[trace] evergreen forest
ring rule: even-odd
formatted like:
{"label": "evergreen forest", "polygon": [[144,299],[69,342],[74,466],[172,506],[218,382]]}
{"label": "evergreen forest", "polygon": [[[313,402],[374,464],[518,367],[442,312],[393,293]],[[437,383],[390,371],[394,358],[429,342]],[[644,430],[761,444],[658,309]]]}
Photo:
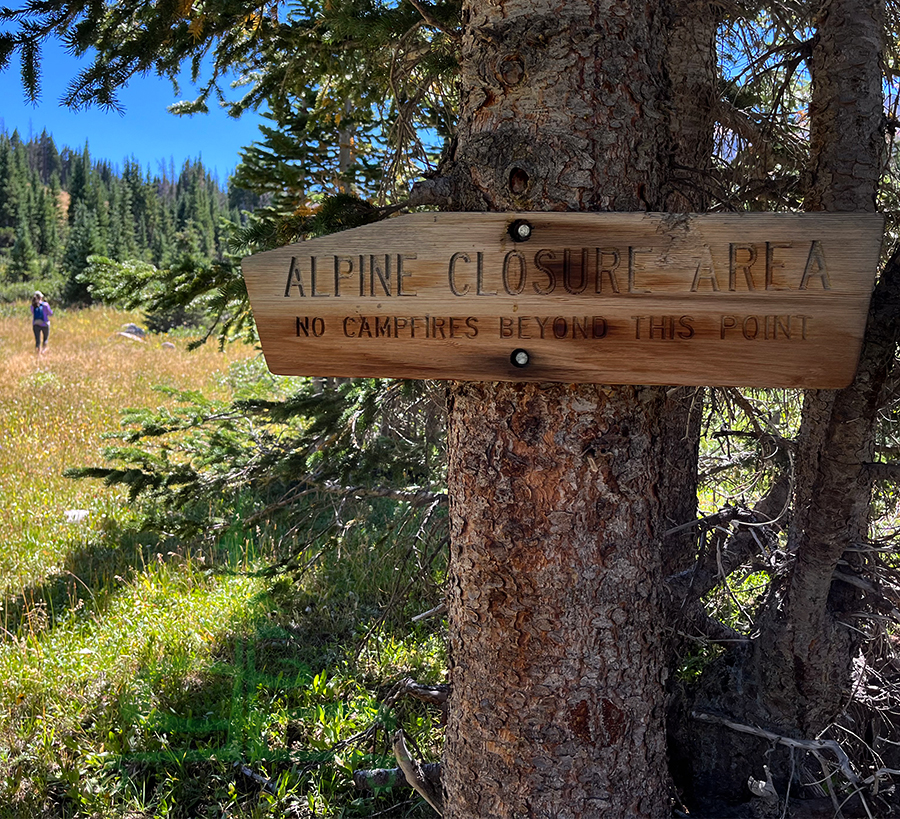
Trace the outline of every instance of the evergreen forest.
{"label": "evergreen forest", "polygon": [[164,270],[189,257],[207,264],[226,258],[228,236],[247,220],[247,211],[259,204],[259,198],[233,186],[231,180],[223,187],[198,160],[187,162],[178,170],[171,160],[153,171],[141,167],[134,159],[125,159],[120,166],[105,158],[92,157],[87,143],[82,149],[58,148],[52,136],[45,131],[25,141],[16,131],[0,133],[0,293],[5,301],[25,297],[38,288],[55,303],[88,305],[94,299],[91,275],[88,271],[91,257],[101,257],[115,264],[136,260]]}

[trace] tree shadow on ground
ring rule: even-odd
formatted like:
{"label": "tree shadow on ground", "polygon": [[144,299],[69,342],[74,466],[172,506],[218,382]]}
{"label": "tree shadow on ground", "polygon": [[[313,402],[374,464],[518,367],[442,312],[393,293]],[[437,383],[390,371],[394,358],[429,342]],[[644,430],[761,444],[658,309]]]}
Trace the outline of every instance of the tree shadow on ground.
{"label": "tree shadow on ground", "polygon": [[102,530],[70,537],[71,546],[58,570],[50,574],[41,582],[30,585],[15,594],[8,594],[0,600],[0,642],[26,635],[34,636],[50,629],[69,612],[85,609],[102,614],[116,593],[150,564],[199,559],[212,569],[225,569],[232,556],[228,549],[195,548],[145,529],[112,525]]}

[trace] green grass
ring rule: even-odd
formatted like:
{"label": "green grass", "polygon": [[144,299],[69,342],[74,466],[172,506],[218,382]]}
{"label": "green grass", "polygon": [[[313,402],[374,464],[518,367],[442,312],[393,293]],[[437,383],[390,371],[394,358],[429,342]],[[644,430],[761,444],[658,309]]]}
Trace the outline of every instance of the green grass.
{"label": "green grass", "polygon": [[[139,509],[130,507],[121,491],[61,477],[67,467],[101,464],[102,434],[116,429],[124,407],[154,406],[167,399],[151,388],[157,384],[228,398],[237,370],[243,381],[254,365],[252,349],[184,351],[162,349],[159,338],[140,344],[115,336],[120,325],[138,317],[102,308],[56,312],[48,355],[34,357],[25,304],[0,313],[0,412],[5,430],[0,448],[0,521],[5,537],[0,572],[0,817],[98,817],[433,816],[411,792],[373,795],[354,792],[349,778],[354,768],[390,765],[388,731],[401,723],[431,759],[439,753],[439,713],[419,703],[382,704],[392,685],[405,676],[438,682],[446,660],[441,635],[399,627],[409,615],[384,618],[382,610],[410,585],[410,568],[396,566],[391,538],[383,536],[393,514],[386,503],[370,510],[374,523],[326,549],[300,582],[267,577],[260,571],[295,548],[262,528],[243,529],[238,509],[224,537],[197,545],[142,529]],[[67,510],[87,510],[81,522],[67,522]]]}

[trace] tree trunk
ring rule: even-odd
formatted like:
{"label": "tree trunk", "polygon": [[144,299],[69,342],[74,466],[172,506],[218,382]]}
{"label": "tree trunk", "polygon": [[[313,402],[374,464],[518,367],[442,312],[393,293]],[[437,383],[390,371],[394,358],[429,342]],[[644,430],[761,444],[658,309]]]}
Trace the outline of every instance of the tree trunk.
{"label": "tree trunk", "polygon": [[806,209],[842,212],[875,212],[876,194],[884,165],[884,117],[881,63],[884,33],[884,0],[823,0],[819,11],[811,66],[813,85],[810,112],[810,184],[806,199]]}
{"label": "tree trunk", "polygon": [[[860,645],[851,613],[865,608],[859,589],[834,579],[835,568],[847,549],[867,539],[871,473],[865,466],[874,456],[874,431],[885,381],[893,361],[896,328],[893,266],[889,266],[890,276],[881,282],[870,314],[857,377],[844,391],[808,391],[794,459],[794,494],[787,542],[794,562],[757,622],[758,634],[751,643],[735,649],[709,668],[679,720],[676,757],[692,771],[688,791],[698,805],[748,798],[747,777],[766,778],[763,765],[767,765],[780,795],[787,789],[793,766],[786,753],[774,755],[768,741],[737,734],[730,728],[691,721],[691,710],[709,711],[792,738],[814,739],[839,715],[852,688],[852,661]],[[809,187],[806,205],[811,210],[874,212],[875,198],[882,165],[883,107],[880,66],[883,13],[879,0],[826,0],[819,11],[813,48]]]}
{"label": "tree trunk", "polygon": [[[658,498],[665,392],[659,388],[500,384],[456,384],[451,388],[449,477],[452,536],[449,605],[453,689],[443,762],[448,819],[599,816],[662,817],[669,813],[663,725],[665,654],[661,647],[659,605],[661,506]],[[459,208],[470,210],[661,210],[666,159],[661,25],[654,0],[535,2],[531,0],[468,0],[463,9],[462,107],[458,146],[451,172]]]}
{"label": "tree trunk", "polygon": [[[885,361],[876,338],[882,331],[871,314],[859,371],[851,387],[838,391],[811,391],[806,395],[798,445],[794,513],[789,533],[789,550],[796,555],[783,604],[766,619],[759,643],[765,654],[759,660],[763,698],[775,722],[798,735],[815,736],[837,716],[851,686],[851,664],[860,639],[843,615],[860,607],[860,590],[838,583],[833,587],[834,570],[847,548],[867,540],[871,475],[864,465],[874,459],[874,430],[890,359]],[[827,0],[820,9],[812,59],[813,91],[811,105],[811,182],[806,204],[809,210],[873,212],[883,158],[883,98],[881,82],[881,55],[884,20],[881,0]]]}
{"label": "tree trunk", "polygon": [[[664,69],[670,91],[670,99],[667,107],[671,173],[666,185],[666,212],[704,212],[714,199],[711,168],[714,142],[714,113],[718,90],[716,47],[718,16],[705,0],[675,0],[670,5]],[[697,478],[701,420],[703,412],[704,389],[682,388],[669,392],[664,421],[665,461],[660,492],[666,529],[674,529],[697,517]],[[665,538],[663,553],[663,574],[667,577],[689,565],[696,552],[696,530],[687,528]],[[670,650],[677,651],[677,641],[671,640]]]}
{"label": "tree trunk", "polygon": [[716,44],[716,37],[720,20],[716,9],[705,0],[672,0],[670,7],[671,20],[666,51],[665,69],[671,91],[669,126],[673,165],[666,211],[704,212],[715,199],[712,170],[712,160],[714,144],[714,113],[719,95]]}

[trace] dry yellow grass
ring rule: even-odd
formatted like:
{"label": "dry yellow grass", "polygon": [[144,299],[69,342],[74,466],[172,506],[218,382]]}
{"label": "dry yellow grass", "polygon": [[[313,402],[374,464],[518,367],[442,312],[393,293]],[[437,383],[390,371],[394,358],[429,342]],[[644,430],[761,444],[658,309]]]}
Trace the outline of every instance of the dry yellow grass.
{"label": "dry yellow grass", "polygon": [[72,481],[61,476],[67,467],[101,465],[102,433],[118,430],[121,410],[129,407],[158,406],[164,398],[151,387],[160,384],[179,389],[201,389],[212,395],[224,393],[220,377],[233,362],[256,354],[247,346],[233,345],[220,354],[214,342],[188,353],[185,340],[176,340],[176,350],[162,348],[163,337],[150,337],[143,343],[116,335],[124,322],[139,321],[139,316],[101,306],[82,310],[55,310],[47,353],[36,357],[27,304],[14,311],[5,311],[0,318],[0,526],[5,546],[0,552],[0,594],[37,582],[60,565],[61,528],[67,528],[64,512],[75,507],[101,511],[118,493],[89,481]]}

